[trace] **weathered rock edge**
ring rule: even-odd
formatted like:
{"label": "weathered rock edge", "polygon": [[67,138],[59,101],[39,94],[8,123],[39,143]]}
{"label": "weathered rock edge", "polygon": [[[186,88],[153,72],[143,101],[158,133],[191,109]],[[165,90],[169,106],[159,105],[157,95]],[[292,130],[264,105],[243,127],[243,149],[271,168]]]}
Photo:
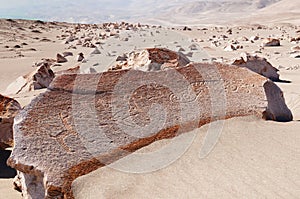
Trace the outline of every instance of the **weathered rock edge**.
{"label": "weathered rock edge", "polygon": [[[48,91],[40,95],[15,118],[14,132],[15,146],[7,164],[20,171],[23,196],[30,198],[73,198],[71,187],[72,182],[78,177],[93,171],[157,140],[175,137],[180,133],[191,131],[190,123],[196,122],[198,127],[217,119],[224,119],[242,116],[255,115],[261,118],[283,121],[292,121],[292,114],[285,104],[282,92],[273,82],[247,69],[234,66],[216,64],[196,64],[181,68],[157,72],[147,72],[128,70],[107,72],[99,74],[78,75],[72,74],[58,76],[51,84]],[[137,88],[134,93],[130,93],[129,110],[121,109],[113,113],[113,106],[122,98],[113,98],[113,94],[117,84],[124,76],[130,86],[142,80],[149,79],[166,81],[166,85],[173,81],[178,90],[185,90],[190,89],[182,86],[181,80],[176,80],[175,74],[180,74],[189,84],[196,97],[191,99],[198,104],[201,109],[200,116],[191,122],[185,118],[181,118],[180,104],[190,100],[189,96],[185,96],[181,99],[176,98],[169,88],[159,85],[147,85]],[[161,130],[150,135],[140,138],[127,134],[116,123],[118,113],[129,113],[135,123],[142,126],[150,122],[148,113],[153,103],[162,104],[166,112],[166,120]],[[212,116],[212,109],[217,109],[222,106],[222,100],[211,107],[212,101],[219,96],[210,96],[209,86],[224,86],[226,96],[225,105],[226,113],[215,111],[220,117],[216,115]],[[89,107],[95,106],[97,117],[91,118]],[[99,126],[97,128],[90,125],[91,120],[96,120]],[[84,135],[79,132],[80,126],[87,127]],[[106,133],[103,137],[97,131],[99,127]],[[124,96],[130,87],[125,85]],[[219,72],[217,77],[215,68]]]}
{"label": "weathered rock edge", "polygon": [[20,104],[15,100],[11,98],[4,96],[0,94],[0,151],[1,149],[5,149],[8,147],[12,147],[13,145],[13,124],[14,118],[17,114],[18,112],[21,108]]}

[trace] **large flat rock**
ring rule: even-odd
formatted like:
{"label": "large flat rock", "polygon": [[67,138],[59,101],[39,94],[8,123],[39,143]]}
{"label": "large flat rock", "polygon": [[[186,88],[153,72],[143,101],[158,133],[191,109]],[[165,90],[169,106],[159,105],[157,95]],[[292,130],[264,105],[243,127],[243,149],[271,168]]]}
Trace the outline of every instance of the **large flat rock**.
{"label": "large flat rock", "polygon": [[46,92],[40,95],[15,118],[14,132],[15,146],[8,162],[11,167],[18,169],[24,197],[33,198],[74,198],[71,189],[71,183],[78,177],[86,174],[123,157],[142,147],[161,139],[171,138],[183,133],[188,132],[212,121],[242,116],[253,115],[262,118],[283,121],[292,121],[292,114],[285,104],[282,92],[273,82],[247,69],[235,66],[216,64],[194,64],[186,67],[156,72],[146,72],[131,70],[112,71],[98,74],[79,75],[75,74],[67,74],[56,77]]}

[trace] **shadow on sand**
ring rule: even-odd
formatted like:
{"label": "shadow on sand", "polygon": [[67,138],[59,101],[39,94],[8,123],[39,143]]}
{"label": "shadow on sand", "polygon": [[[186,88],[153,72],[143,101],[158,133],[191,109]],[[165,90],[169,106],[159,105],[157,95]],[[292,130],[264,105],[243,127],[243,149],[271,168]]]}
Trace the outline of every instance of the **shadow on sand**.
{"label": "shadow on sand", "polygon": [[283,83],[293,83],[291,81],[287,80],[282,80],[280,79],[274,82]]}
{"label": "shadow on sand", "polygon": [[7,150],[0,150],[0,178],[14,178],[16,175],[16,171],[10,167],[8,166],[7,166],[6,162],[9,157],[11,153],[11,151]]}

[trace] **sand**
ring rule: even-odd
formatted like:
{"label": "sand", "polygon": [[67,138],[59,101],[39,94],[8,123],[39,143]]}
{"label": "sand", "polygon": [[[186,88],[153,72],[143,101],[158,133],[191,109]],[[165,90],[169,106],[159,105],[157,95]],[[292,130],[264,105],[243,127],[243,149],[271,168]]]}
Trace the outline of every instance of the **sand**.
{"label": "sand", "polygon": [[[100,169],[86,176],[80,178],[73,183],[76,198],[194,198],[298,198],[300,192],[299,187],[299,167],[300,149],[298,144],[300,140],[300,136],[296,129],[300,127],[299,122],[293,122],[289,124],[281,124],[270,122],[265,122],[259,121],[253,118],[241,118],[237,119],[232,119],[225,122],[223,131],[218,143],[212,152],[204,159],[199,158],[200,151],[208,126],[205,126],[193,132],[196,136],[194,142],[185,154],[179,157],[177,161],[170,165],[157,171],[139,174],[124,172],[131,167],[130,161],[126,163],[127,168],[120,171],[118,167],[109,168],[110,166]],[[151,145],[135,153],[141,153],[145,150],[150,150],[155,151],[160,149],[160,142]],[[167,157],[161,156],[157,159],[162,159]]]}
{"label": "sand", "polygon": [[[177,140],[192,139],[192,143],[184,154],[179,156],[175,162],[161,169],[147,173],[137,174],[120,171],[115,168],[126,170],[133,167],[127,162],[107,166],[76,180],[73,184],[74,191],[76,198],[297,198],[300,194],[300,149],[299,145],[300,139],[299,131],[300,127],[300,68],[299,59],[290,57],[291,47],[297,45],[289,43],[289,38],[298,35],[295,31],[300,29],[293,25],[271,26],[257,30],[257,26],[239,25],[231,26],[234,34],[230,35],[226,32],[230,27],[223,27],[209,26],[205,29],[193,27],[193,31],[182,31],[182,27],[176,27],[173,31],[171,27],[155,28],[137,32],[122,32],[120,37],[129,37],[129,41],[121,41],[117,38],[111,38],[105,41],[100,47],[101,55],[89,56],[93,49],[80,46],[75,49],[68,49],[69,44],[63,44],[63,40],[56,38],[73,25],[61,23],[46,26],[29,21],[20,21],[22,27],[12,26],[5,20],[0,20],[1,26],[0,41],[0,93],[13,97],[25,106],[43,90],[18,94],[13,94],[6,90],[7,86],[17,78],[34,70],[32,65],[44,58],[55,58],[56,54],[66,51],[71,51],[76,56],[68,57],[68,62],[52,69],[57,71],[80,65],[83,73],[92,66],[97,72],[105,71],[116,57],[137,48],[152,47],[166,47],[172,50],[178,49],[178,45],[185,49],[185,53],[193,52],[193,56],[188,58],[194,61],[220,61],[228,63],[243,52],[252,52],[260,50],[260,40],[253,43],[239,39],[244,36],[249,38],[256,35],[263,37],[271,36],[283,38],[282,45],[278,47],[262,49],[258,55],[267,58],[274,66],[280,70],[281,79],[291,81],[291,83],[277,83],[284,92],[286,101],[294,116],[294,122],[280,123],[260,120],[254,117],[236,118],[224,122],[221,136],[212,152],[202,160],[199,156],[201,147],[210,125],[206,125],[192,132],[180,136]],[[12,189],[12,176],[1,176],[0,181],[0,198],[21,198],[21,195]],[[152,144],[138,151],[132,155],[157,151],[174,140],[163,140]],[[227,53],[224,48],[230,40],[238,40],[243,49]],[[216,47],[211,45],[209,38],[218,37],[225,34],[230,38],[225,41],[220,41],[222,46]],[[75,58],[79,52],[83,52],[87,57],[87,63],[78,63]],[[43,33],[35,33],[29,28],[33,25]],[[5,154],[9,153],[4,151],[1,155],[1,164],[5,164]],[[193,51],[188,48],[192,44],[196,44],[199,49]],[[19,49],[13,47],[24,42],[28,44]],[[156,160],[167,159],[168,156],[158,156]],[[141,162],[140,167],[142,169],[150,165]],[[1,174],[7,173],[3,165],[0,170]],[[44,38],[48,38],[49,42],[40,42]]]}

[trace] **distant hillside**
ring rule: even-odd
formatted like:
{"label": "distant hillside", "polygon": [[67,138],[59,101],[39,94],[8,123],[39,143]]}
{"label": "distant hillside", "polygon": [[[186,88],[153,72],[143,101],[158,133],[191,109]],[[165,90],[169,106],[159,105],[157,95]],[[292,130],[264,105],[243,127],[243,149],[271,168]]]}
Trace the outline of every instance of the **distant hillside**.
{"label": "distant hillside", "polygon": [[36,19],[52,21],[60,21],[90,23],[100,23],[110,21],[121,21],[149,23],[168,25],[208,25],[217,24],[221,25],[226,24],[230,25],[237,23],[251,23],[286,22],[297,23],[300,19],[300,0],[171,0],[149,0],[145,1],[139,0],[94,0],[76,1],[62,0],[44,1],[28,0],[20,1],[14,0],[9,4],[0,6],[0,18],[17,18]]}
{"label": "distant hillside", "polygon": [[300,12],[300,1],[298,0],[282,0],[277,3],[269,6],[262,10],[264,12],[280,13],[285,12],[294,12],[292,11]]}
{"label": "distant hillside", "polygon": [[214,1],[198,1],[192,2],[182,5],[179,7],[173,10],[174,11],[179,14],[185,15],[196,14],[200,14],[212,12],[215,12],[215,14],[244,12],[255,11],[264,8],[277,2],[281,0],[255,0],[257,1],[249,0],[238,0],[240,1],[234,0],[216,0]]}
{"label": "distant hillside", "polygon": [[252,22],[255,21],[261,23],[290,23],[300,25],[300,1],[298,0],[297,1],[293,0],[281,0],[281,1],[266,7],[253,14],[253,16],[252,16],[247,19],[244,20],[247,21]]}
{"label": "distant hillside", "polygon": [[260,11],[265,9],[280,2],[282,0],[218,0],[205,0],[199,1],[193,1],[187,2],[180,4],[175,7],[171,8],[169,12],[153,17],[162,23],[182,25],[187,24],[195,25],[204,24],[220,24],[232,22],[236,21],[237,19],[246,18],[260,12]]}

